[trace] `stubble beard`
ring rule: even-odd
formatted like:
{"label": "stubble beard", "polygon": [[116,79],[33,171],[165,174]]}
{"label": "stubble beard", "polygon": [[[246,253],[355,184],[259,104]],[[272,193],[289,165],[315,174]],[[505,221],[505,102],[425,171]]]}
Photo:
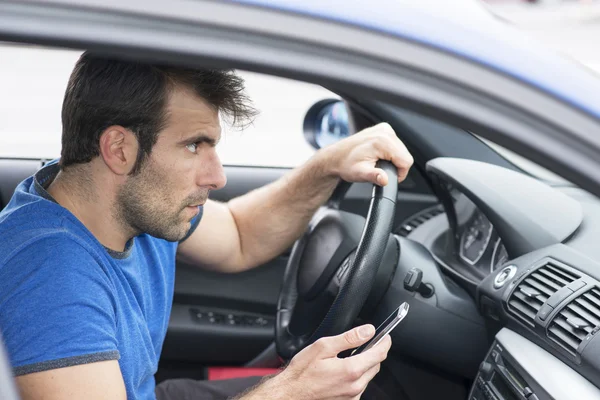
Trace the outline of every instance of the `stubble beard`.
{"label": "stubble beard", "polygon": [[[187,206],[194,203],[194,199],[188,199],[175,208],[171,207],[174,201],[170,196],[171,192],[167,184],[169,180],[166,175],[147,165],[137,175],[129,177],[128,181],[122,186],[117,195],[115,209],[115,217],[131,237],[144,233],[167,241],[176,242],[184,238],[189,230],[190,226],[190,220],[186,220],[182,214]],[[203,201],[199,198],[195,204]]]}

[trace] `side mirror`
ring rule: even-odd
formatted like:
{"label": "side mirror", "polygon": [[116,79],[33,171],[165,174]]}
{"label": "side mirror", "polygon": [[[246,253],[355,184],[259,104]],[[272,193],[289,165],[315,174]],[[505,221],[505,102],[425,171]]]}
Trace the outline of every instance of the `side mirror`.
{"label": "side mirror", "polygon": [[303,129],[306,140],[316,149],[321,148],[336,142],[350,135],[349,116],[345,103],[341,100],[329,99],[325,99],[314,104],[308,111],[304,119]]}

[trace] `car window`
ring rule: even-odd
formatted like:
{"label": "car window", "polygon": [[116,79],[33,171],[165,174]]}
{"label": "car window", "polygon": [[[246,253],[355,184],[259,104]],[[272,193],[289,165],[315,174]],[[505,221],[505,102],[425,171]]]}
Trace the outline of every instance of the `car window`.
{"label": "car window", "polygon": [[0,157],[35,158],[56,158],[60,153],[61,119],[60,120],[62,100],[71,70],[80,53],[75,51],[50,49],[39,47],[2,44],[0,48],[0,85],[3,89],[1,100],[2,118],[0,118]]}
{"label": "car window", "polygon": [[329,98],[336,99],[340,97],[317,85],[249,72],[242,71],[238,73],[245,79],[248,93],[260,113],[252,125],[243,130],[224,128],[224,134],[218,146],[219,154],[224,165],[284,167],[294,167],[306,161],[315,151],[305,138],[303,132],[303,121],[308,110],[318,101]]}
{"label": "car window", "polygon": [[[0,44],[0,57],[3,61],[0,67],[0,86],[11,95],[2,97],[2,117],[0,121],[0,157],[29,158],[55,158],[60,155],[61,121],[61,110],[63,97],[70,73],[81,52],[73,50],[61,50],[35,46]],[[217,148],[224,165],[280,167],[294,167],[306,161],[316,151],[305,139],[303,132],[303,118],[312,105],[321,100],[329,98],[338,99],[337,95],[319,86],[261,74],[239,71],[246,82],[247,91],[260,113],[251,125],[242,130],[230,128],[223,122],[223,137]]]}

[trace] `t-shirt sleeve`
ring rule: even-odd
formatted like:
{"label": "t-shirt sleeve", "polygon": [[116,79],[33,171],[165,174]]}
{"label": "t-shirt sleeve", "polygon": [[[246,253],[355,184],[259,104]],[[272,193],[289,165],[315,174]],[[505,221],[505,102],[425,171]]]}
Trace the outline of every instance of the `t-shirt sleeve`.
{"label": "t-shirt sleeve", "polygon": [[202,218],[203,212],[203,206],[200,206],[198,215],[192,219],[190,228],[186,235],[185,234],[184,238],[179,241],[179,243],[181,243],[191,236],[198,226]]}
{"label": "t-shirt sleeve", "polygon": [[69,237],[47,237],[28,244],[0,264],[0,326],[15,375],[20,375],[93,362],[119,359],[116,336],[117,321],[115,308],[114,287],[104,267],[87,250]]}

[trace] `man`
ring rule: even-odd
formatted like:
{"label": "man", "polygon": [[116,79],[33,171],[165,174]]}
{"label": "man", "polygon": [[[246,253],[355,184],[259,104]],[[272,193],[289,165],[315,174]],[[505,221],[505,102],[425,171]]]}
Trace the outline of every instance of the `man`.
{"label": "man", "polygon": [[[222,205],[208,199],[210,190],[222,188],[227,182],[215,148],[221,134],[219,114],[229,118],[234,124],[246,121],[255,114],[244,94],[242,80],[230,72],[185,69],[106,59],[84,53],[74,68],[66,92],[62,109],[63,128],[61,157],[20,184],[8,206],[0,215],[0,324],[23,399],[153,399],[185,398],[200,398],[213,390],[205,383],[175,381],[155,386],[154,377],[168,323],[173,293],[175,257],[221,272],[239,272],[262,264],[285,250],[302,234],[315,210],[327,200],[340,179],[387,184],[387,175],[374,166],[378,159],[391,160],[398,168],[399,181],[405,179],[413,159],[388,124],[377,125],[316,153],[309,162],[275,182]],[[377,371],[392,343],[389,338],[361,355],[344,359],[336,358],[341,351],[361,345],[373,335],[374,328],[367,324],[339,336],[322,339],[300,352],[283,371],[243,394],[244,399],[335,399],[358,398]],[[218,395],[229,396],[243,389],[238,383]]]}

